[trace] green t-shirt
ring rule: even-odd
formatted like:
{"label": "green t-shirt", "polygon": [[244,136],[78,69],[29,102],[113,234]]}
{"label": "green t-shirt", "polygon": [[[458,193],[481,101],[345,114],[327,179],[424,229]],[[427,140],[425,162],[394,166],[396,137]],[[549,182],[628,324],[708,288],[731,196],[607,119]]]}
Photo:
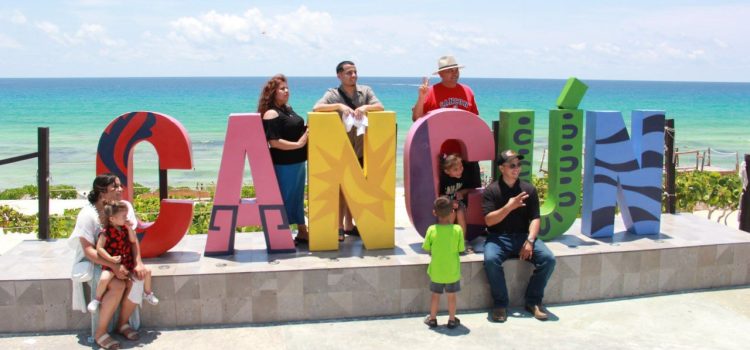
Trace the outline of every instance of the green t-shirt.
{"label": "green t-shirt", "polygon": [[459,254],[465,250],[463,234],[461,226],[453,224],[444,225],[440,224],[435,224],[428,228],[422,248],[427,251],[431,252],[432,258],[427,271],[432,282],[447,284],[459,281],[461,277],[460,261]]}

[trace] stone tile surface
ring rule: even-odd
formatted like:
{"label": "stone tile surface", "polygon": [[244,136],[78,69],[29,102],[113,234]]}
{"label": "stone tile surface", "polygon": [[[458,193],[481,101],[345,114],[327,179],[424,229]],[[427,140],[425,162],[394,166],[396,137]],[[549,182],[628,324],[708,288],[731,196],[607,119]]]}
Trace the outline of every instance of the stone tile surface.
{"label": "stone tile surface", "polygon": [[[302,249],[296,253],[267,255],[262,234],[236,234],[236,255],[225,257],[204,257],[205,235],[186,236],[173,250],[161,257],[145,261],[154,274],[154,290],[162,301],[155,307],[146,304],[141,310],[144,325],[170,327],[188,325],[321,319],[425,312],[429,310],[429,279],[425,271],[431,258],[421,250],[421,237],[410,227],[403,227],[396,230],[396,248],[373,251],[365,250],[360,239],[349,237],[338,252],[312,252]],[[547,245],[558,256],[557,268],[547,286],[545,301],[555,303],[744,284],[750,283],[750,235],[689,215],[664,215],[662,222],[662,233],[654,236],[636,236],[625,233],[618,218],[614,238],[595,239],[574,233],[581,225],[577,221],[569,232]],[[0,329],[14,331],[85,329],[89,327],[89,315],[70,310],[70,282],[68,278],[72,254],[62,241],[26,241],[0,257]],[[458,295],[458,309],[484,309],[492,304],[483,264],[483,239],[479,238],[471,243],[479,253],[462,255],[462,290]],[[522,305],[524,292],[533,268],[532,264],[511,259],[503,265],[512,305]],[[446,304],[444,296],[440,307],[445,310]]]}

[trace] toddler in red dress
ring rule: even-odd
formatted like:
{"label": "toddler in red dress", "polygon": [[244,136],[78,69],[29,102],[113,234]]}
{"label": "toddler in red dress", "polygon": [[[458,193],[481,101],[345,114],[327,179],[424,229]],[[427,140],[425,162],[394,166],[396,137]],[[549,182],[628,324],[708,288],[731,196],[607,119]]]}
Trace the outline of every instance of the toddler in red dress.
{"label": "toddler in red dress", "polygon": [[[132,224],[127,218],[128,207],[124,202],[118,201],[104,206],[104,212],[101,219],[103,226],[98,238],[96,246],[99,257],[111,263],[123,265],[131,274],[131,280],[133,277],[132,273],[135,267],[134,252],[137,242],[137,238]],[[98,308],[108,284],[115,277],[115,273],[107,266],[102,265],[102,271],[96,292],[96,298],[89,303],[87,307],[90,312],[95,312]],[[144,300],[155,306],[159,301],[152,291],[151,271],[146,267],[144,279]]]}

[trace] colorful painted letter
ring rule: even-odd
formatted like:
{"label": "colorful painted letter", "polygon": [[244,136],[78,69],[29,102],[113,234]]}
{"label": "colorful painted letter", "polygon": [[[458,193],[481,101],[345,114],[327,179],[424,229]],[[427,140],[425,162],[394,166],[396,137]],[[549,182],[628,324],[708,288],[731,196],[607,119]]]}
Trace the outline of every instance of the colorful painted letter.
{"label": "colorful painted letter", "polygon": [[[428,227],[436,222],[432,213],[433,203],[437,196],[439,183],[439,172],[438,159],[441,147],[446,140],[457,139],[462,145],[462,159],[469,161],[493,160],[494,145],[493,134],[485,122],[473,113],[455,109],[439,109],[429,113],[415,122],[410,129],[404,148],[404,180],[407,211],[411,221],[420,235],[424,236]],[[474,238],[485,226],[481,206],[481,192],[473,191],[468,194],[469,202],[467,216],[467,238]]]}
{"label": "colorful painted letter", "polygon": [[[105,130],[100,138],[97,152],[96,167],[97,174],[112,173],[119,177],[124,188],[124,199],[129,201],[133,200],[133,149],[140,141],[145,141],[153,145],[158,155],[160,169],[193,169],[191,143],[187,132],[177,120],[166,115],[152,112],[130,112],[122,115],[112,121]],[[179,200],[163,199],[160,205],[159,215],[156,221],[152,223],[139,222],[137,230],[140,241],[142,258],[157,257],[166,252],[179,242],[191,226],[193,214],[193,203],[189,200]]]}
{"label": "colorful painted letter", "polygon": [[[267,251],[271,253],[294,252],[295,249],[278,184],[264,132],[261,116],[255,112],[250,114],[233,114],[229,117],[221,164],[218,177],[215,197],[209,225],[209,230],[204,254],[208,256],[223,255],[230,255],[234,253],[234,239],[236,226],[258,225],[262,227],[265,236]],[[242,183],[246,158],[250,163],[257,198],[241,198]]]}
{"label": "colorful painted letter", "polygon": [[361,168],[340,118],[337,113],[313,113],[308,114],[309,136],[308,148],[309,156],[309,215],[310,237],[309,246],[311,251],[332,250],[338,249],[339,200],[342,193],[360,232],[363,243],[367,249],[392,248],[395,244],[395,173],[396,151],[396,121],[394,112],[368,112],[368,126],[364,142],[364,169]]}
{"label": "colorful painted letter", "polygon": [[549,151],[548,174],[548,192],[543,204],[540,208],[541,223],[539,237],[546,241],[561,235],[571,227],[577,217],[581,207],[581,163],[583,132],[583,110],[549,110]]}
{"label": "colorful painted letter", "polygon": [[632,141],[629,137],[620,112],[587,111],[586,119],[586,143],[582,229],[583,233],[592,237],[606,237],[614,235],[615,202],[619,205],[626,228],[629,232],[637,234],[658,234],[660,227],[661,203],[662,191],[663,141],[665,118],[663,111],[637,111],[632,112]]}
{"label": "colorful painted letter", "polygon": [[524,160],[521,161],[522,166],[519,178],[524,181],[531,182],[532,167],[533,161],[534,131],[534,110],[527,110],[518,109],[514,110],[500,110],[500,129],[498,134],[497,149],[498,154],[503,151],[509,149],[513,150],[519,154],[524,156]]}

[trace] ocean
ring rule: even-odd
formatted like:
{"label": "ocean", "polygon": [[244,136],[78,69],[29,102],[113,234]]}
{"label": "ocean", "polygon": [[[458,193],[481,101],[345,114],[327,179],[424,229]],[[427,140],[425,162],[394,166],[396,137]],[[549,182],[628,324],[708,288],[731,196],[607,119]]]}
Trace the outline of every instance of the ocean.
{"label": "ocean", "polygon": [[[50,127],[51,184],[70,184],[82,190],[88,190],[94,175],[96,147],[102,131],[116,116],[133,111],[155,111],[175,117],[185,126],[192,140],[194,170],[170,170],[169,175],[170,185],[194,187],[214,183],[218,173],[228,114],[255,111],[260,89],[268,77],[201,77],[197,78],[100,78],[0,79],[0,160],[36,151],[37,127]],[[750,153],[750,83],[607,81],[582,79],[589,87],[580,107],[586,110],[616,110],[622,112],[628,126],[632,109],[663,109],[676,123],[676,143],[680,150],[712,150],[712,165],[727,168],[736,166],[733,152]],[[481,118],[489,124],[499,118],[500,109],[532,109],[536,112],[535,146],[536,169],[547,144],[547,111],[553,107],[566,80],[462,78],[461,82],[470,85],[475,93]],[[359,83],[371,86],[388,111],[396,111],[398,126],[398,144],[397,183],[402,184],[402,157],[404,141],[411,125],[411,108],[416,98],[420,77],[359,77]],[[327,89],[339,85],[336,77],[288,77],[291,93],[290,104],[303,117]],[[135,182],[154,188],[159,184],[155,150],[146,143],[141,143],[135,150]],[[0,190],[36,183],[36,160],[28,160],[0,167]],[[682,160],[684,165],[696,163],[693,157]],[[251,183],[249,170],[245,181]],[[484,168],[490,167],[489,162],[482,162]]]}

